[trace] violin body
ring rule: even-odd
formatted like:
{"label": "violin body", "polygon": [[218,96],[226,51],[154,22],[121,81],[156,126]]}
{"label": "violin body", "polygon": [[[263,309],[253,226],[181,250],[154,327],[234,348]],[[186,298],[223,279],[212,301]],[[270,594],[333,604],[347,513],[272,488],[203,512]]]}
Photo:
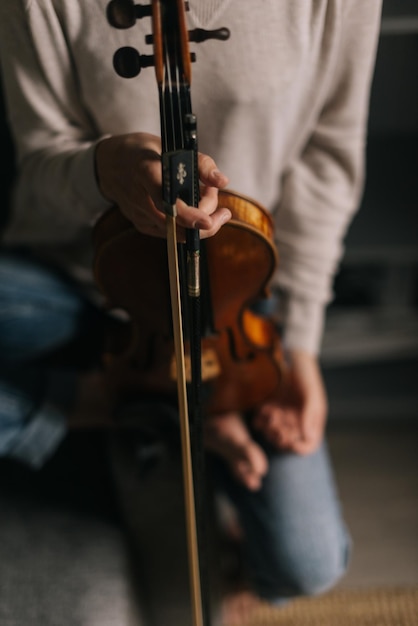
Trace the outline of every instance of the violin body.
{"label": "violin body", "polygon": [[[274,324],[251,311],[251,305],[268,295],[268,285],[278,261],[273,239],[273,226],[270,214],[258,204],[231,191],[220,191],[218,203],[231,209],[232,218],[217,234],[205,241],[206,261],[209,270],[205,287],[210,293],[211,325],[202,336],[202,379],[206,392],[206,413],[211,414],[236,410],[249,412],[277,393],[281,385],[283,363],[280,340]],[[176,402],[176,367],[174,353],[166,244],[165,240],[139,233],[116,207],[102,216],[96,225],[93,236],[95,281],[107,300],[109,309],[123,309],[129,316],[128,324],[109,337],[104,359],[107,388],[113,401],[120,403],[133,398],[154,397]],[[186,337],[185,350],[187,355],[188,343]]]}

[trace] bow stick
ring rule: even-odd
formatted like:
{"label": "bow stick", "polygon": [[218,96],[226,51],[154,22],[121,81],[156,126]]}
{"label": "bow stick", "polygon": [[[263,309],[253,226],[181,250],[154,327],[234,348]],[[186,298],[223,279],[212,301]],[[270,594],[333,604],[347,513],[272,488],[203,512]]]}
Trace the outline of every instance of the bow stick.
{"label": "bow stick", "polygon": [[[201,317],[200,238],[198,229],[186,229],[186,244],[177,244],[176,205],[178,197],[191,206],[197,207],[199,202],[199,185],[196,118],[192,112],[190,92],[191,78],[191,63],[196,57],[189,52],[188,41],[200,42],[209,39],[226,40],[229,36],[229,30],[224,28],[212,31],[197,29],[187,32],[184,10],[189,8],[182,0],[152,0],[150,5],[135,5],[132,0],[112,0],[107,7],[108,23],[117,28],[129,28],[146,15],[152,18],[153,34],[146,37],[146,43],[153,45],[154,55],[141,55],[135,48],[123,47],[115,52],[114,66],[117,73],[127,79],[138,75],[142,68],[154,65],[159,94],[162,149],[162,189],[166,215],[169,275],[180,423],[190,583],[194,626],[210,626],[209,599],[202,594],[202,586],[208,585],[207,559],[204,548],[204,512],[203,489],[204,461],[202,426],[201,361],[202,321]],[[190,377],[187,381],[184,334],[190,346]]]}

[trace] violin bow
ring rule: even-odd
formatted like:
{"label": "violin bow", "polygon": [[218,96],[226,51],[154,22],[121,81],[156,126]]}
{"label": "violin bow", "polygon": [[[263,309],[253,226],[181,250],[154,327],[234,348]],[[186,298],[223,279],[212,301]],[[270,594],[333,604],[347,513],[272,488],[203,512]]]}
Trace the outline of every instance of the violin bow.
{"label": "violin bow", "polygon": [[[142,55],[133,47],[124,47],[117,50],[114,56],[114,66],[117,73],[126,78],[137,76],[143,67],[154,66],[159,95],[161,124],[163,199],[166,213],[168,262],[180,425],[188,555],[193,626],[210,626],[209,596],[202,593],[208,586],[208,566],[204,548],[204,498],[203,493],[204,457],[202,423],[201,364],[201,324],[200,237],[198,229],[186,229],[186,244],[179,244],[177,240],[176,205],[178,197],[191,206],[197,207],[199,202],[199,184],[196,116],[192,112],[190,91],[191,83],[191,63],[196,58],[189,50],[189,41],[200,42],[209,39],[227,40],[230,32],[225,28],[209,31],[202,29],[187,30],[185,12],[190,7],[182,0],[152,0],[150,5],[135,5],[133,0],[112,0],[107,7],[108,21],[113,27],[125,29],[135,25],[137,19],[151,16],[153,34],[146,37],[146,43],[153,45],[153,55]],[[185,334],[190,346],[190,367],[186,368]]]}

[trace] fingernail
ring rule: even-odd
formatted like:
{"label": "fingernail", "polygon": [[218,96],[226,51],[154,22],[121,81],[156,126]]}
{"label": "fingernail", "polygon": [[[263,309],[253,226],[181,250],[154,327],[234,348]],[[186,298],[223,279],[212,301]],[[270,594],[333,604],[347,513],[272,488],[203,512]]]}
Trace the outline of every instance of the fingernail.
{"label": "fingernail", "polygon": [[230,220],[232,216],[232,214],[228,209],[222,216],[221,221],[223,224]]}
{"label": "fingernail", "polygon": [[219,170],[217,169],[215,169],[211,171],[210,176],[214,181],[219,182],[224,180],[225,178],[224,174]]}

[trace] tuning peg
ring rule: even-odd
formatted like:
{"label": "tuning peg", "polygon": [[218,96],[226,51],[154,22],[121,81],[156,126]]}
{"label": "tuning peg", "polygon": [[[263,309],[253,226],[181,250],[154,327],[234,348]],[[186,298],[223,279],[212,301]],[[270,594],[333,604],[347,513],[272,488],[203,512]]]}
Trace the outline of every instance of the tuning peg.
{"label": "tuning peg", "polygon": [[126,29],[135,25],[137,19],[152,15],[152,5],[141,5],[139,4],[135,5],[133,0],[111,0],[107,6],[107,19],[111,26],[120,29]]}
{"label": "tuning peg", "polygon": [[224,41],[230,38],[230,30],[224,27],[217,29],[211,31],[199,28],[189,31],[189,41],[198,43],[203,42],[207,40],[214,39]]}
{"label": "tuning peg", "polygon": [[[218,29],[209,31],[204,29],[198,28],[188,32],[188,37],[190,42],[200,43],[210,39],[215,39],[219,40],[224,41],[228,40],[230,36],[230,29],[223,27]],[[154,36],[151,34],[147,34],[144,41],[148,44],[152,44],[154,40]]]}
{"label": "tuning peg", "polygon": [[117,74],[124,78],[132,78],[138,75],[142,68],[154,65],[154,55],[141,55],[135,48],[129,47],[121,47],[115,53],[113,59],[113,65]]}

